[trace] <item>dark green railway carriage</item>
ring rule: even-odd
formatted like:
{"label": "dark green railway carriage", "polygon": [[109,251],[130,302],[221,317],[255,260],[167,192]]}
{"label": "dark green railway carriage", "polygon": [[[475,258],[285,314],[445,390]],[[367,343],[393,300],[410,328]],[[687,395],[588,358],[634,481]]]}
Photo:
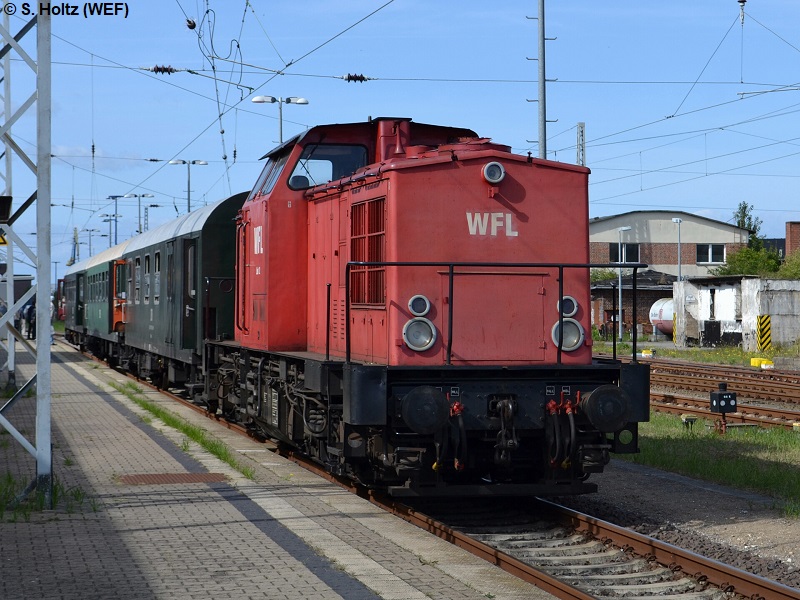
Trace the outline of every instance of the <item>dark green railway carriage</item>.
{"label": "dark green railway carriage", "polygon": [[126,353],[122,364],[140,377],[151,378],[160,385],[185,385],[191,389],[202,361],[202,346],[204,338],[233,339],[236,216],[248,193],[241,193],[202,208],[132,239],[123,256],[125,261],[126,317],[125,333]]}

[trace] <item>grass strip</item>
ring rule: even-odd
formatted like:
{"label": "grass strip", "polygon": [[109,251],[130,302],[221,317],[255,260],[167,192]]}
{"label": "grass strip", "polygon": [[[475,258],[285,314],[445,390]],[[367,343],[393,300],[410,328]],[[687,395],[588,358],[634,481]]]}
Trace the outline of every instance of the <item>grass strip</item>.
{"label": "grass strip", "polygon": [[715,431],[713,422],[699,418],[692,428],[687,428],[680,419],[673,415],[652,413],[650,423],[640,423],[640,454],[617,456],[631,462],[770,496],[786,517],[800,518],[800,436],[796,432],[779,428],[729,427],[725,436]]}
{"label": "grass strip", "polygon": [[160,420],[168,426],[180,432],[217,458],[224,462],[250,480],[254,480],[254,468],[242,465],[237,459],[236,454],[226,444],[210,435],[203,429],[188,422],[155,403],[148,400],[143,396],[143,390],[133,382],[126,382],[122,385],[113,381],[110,385],[135,403],[141,408]]}

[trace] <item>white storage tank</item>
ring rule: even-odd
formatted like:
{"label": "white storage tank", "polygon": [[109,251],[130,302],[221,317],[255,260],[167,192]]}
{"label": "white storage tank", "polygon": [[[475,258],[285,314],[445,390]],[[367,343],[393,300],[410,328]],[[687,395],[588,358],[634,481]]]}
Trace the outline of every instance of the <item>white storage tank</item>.
{"label": "white storage tank", "polygon": [[649,310],[649,318],[651,323],[657,330],[666,335],[672,337],[673,333],[673,324],[674,306],[672,298],[663,298],[656,301]]}

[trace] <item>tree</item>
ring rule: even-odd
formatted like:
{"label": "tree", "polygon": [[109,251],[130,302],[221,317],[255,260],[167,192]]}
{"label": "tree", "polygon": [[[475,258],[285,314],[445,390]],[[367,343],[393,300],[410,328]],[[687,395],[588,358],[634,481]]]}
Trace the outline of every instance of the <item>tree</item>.
{"label": "tree", "polygon": [[618,272],[612,269],[593,268],[590,272],[590,282],[593,283],[614,279],[618,277]]}
{"label": "tree", "polygon": [[710,271],[712,275],[718,276],[731,275],[755,275],[764,277],[775,276],[779,269],[781,264],[780,257],[776,251],[763,248],[756,249],[751,247],[745,247],[735,252],[728,256],[726,264]]}
{"label": "tree", "polygon": [[778,271],[778,277],[784,279],[800,279],[800,251],[796,251],[786,257],[786,259]]}
{"label": "tree", "polygon": [[755,250],[759,250],[763,249],[763,238],[759,236],[762,223],[761,219],[753,215],[754,207],[745,201],[741,201],[737,209],[734,213],[734,219],[737,226],[750,231],[748,242],[748,247]]}

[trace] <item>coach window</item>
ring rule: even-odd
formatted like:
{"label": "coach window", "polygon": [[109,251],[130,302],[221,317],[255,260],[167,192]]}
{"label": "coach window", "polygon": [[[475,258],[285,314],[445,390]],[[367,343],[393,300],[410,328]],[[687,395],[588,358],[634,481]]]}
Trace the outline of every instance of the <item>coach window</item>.
{"label": "coach window", "polygon": [[296,190],[305,189],[326,182],[340,179],[351,175],[367,164],[367,148],[359,145],[327,144],[310,143],[304,149],[289,178],[289,187]]}
{"label": "coach window", "polygon": [[149,254],[146,254],[144,262],[144,280],[143,284],[144,288],[144,303],[148,305],[150,298],[150,284],[151,262],[151,258]]}
{"label": "coach window", "polygon": [[127,260],[127,298],[130,302],[133,298],[133,275],[134,269],[132,260]]}
{"label": "coach window", "polygon": [[141,258],[136,256],[135,261],[135,281],[134,302],[139,305],[140,302],[141,275]]}
{"label": "coach window", "polygon": [[122,299],[126,299],[125,286],[126,282],[125,273],[125,269],[126,263],[122,262],[117,262],[115,265],[114,284],[115,288],[115,297]]}
{"label": "coach window", "polygon": [[186,263],[186,275],[187,293],[190,298],[195,298],[196,294],[194,260],[195,262],[195,246],[191,244],[188,248]]}
{"label": "coach window", "polygon": [[160,263],[160,252],[156,251],[154,255],[153,274],[154,281],[153,284],[153,290],[154,304],[159,304],[160,298],[160,272],[161,268]]}

